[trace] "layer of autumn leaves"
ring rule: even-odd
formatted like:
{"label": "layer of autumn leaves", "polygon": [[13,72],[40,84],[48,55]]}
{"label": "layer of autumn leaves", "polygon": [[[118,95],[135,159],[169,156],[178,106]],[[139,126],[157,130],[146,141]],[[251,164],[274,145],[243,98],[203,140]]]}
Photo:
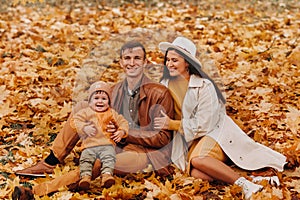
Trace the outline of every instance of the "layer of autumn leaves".
{"label": "layer of autumn leaves", "polygon": [[[196,42],[204,69],[220,82],[227,98],[227,112],[241,128],[255,140],[287,156],[288,160],[286,170],[278,175],[282,183],[278,188],[265,182],[260,183],[265,186],[263,190],[255,195],[252,199],[300,199],[300,137],[300,100],[300,48],[299,44],[300,6],[299,1],[207,1],[173,1],[169,3],[158,1],[146,1],[146,3],[124,3],[118,5],[101,1],[92,2],[88,1],[68,1],[52,3],[40,2],[24,5],[1,5],[0,26],[0,78],[0,157],[0,199],[9,199],[14,186],[19,185],[31,186],[50,179],[50,177],[35,179],[14,176],[13,171],[30,166],[47,155],[52,141],[63,125],[74,104],[86,97],[86,90],[93,81],[101,79],[110,82],[115,82],[123,78],[122,72],[118,64],[118,50],[125,41],[132,39],[140,39],[148,49],[148,57],[154,64],[146,67],[146,73],[155,80],[159,79],[163,55],[157,50],[157,44],[162,41],[171,41],[179,34],[190,38]],[[162,181],[151,173],[147,172],[122,178],[117,177],[117,184],[109,189],[101,189],[97,178],[89,194],[68,191],[65,187],[51,196],[38,197],[41,199],[242,199],[241,188],[219,182],[210,182],[194,179],[176,171],[172,181]],[[56,168],[54,177],[66,173],[74,168],[74,162],[80,149],[76,148],[66,160],[66,165]],[[245,176],[252,173],[234,168]],[[266,175],[269,171],[263,170],[255,173]]]}

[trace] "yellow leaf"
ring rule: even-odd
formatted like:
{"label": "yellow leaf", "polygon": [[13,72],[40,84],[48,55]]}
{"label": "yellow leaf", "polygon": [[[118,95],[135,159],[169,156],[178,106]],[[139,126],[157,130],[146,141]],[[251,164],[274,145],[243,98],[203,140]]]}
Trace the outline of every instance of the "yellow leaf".
{"label": "yellow leaf", "polygon": [[2,117],[13,113],[13,112],[16,108],[16,106],[14,106],[10,107],[10,102],[7,102],[3,104],[0,104],[0,117]]}
{"label": "yellow leaf", "polygon": [[290,113],[286,113],[287,119],[286,118],[287,125],[293,133],[297,135],[298,133],[299,135],[300,126],[299,128],[300,120],[300,111],[296,108],[292,106],[288,105],[287,105],[289,112]]}
{"label": "yellow leaf", "polygon": [[69,48],[65,48],[63,52],[60,54],[62,54],[62,58],[65,60],[69,60],[72,56],[73,58],[73,56],[75,53],[75,52],[70,50]]}
{"label": "yellow leaf", "polygon": [[9,97],[10,92],[11,91],[7,90],[5,85],[1,85],[0,88],[0,104],[4,102],[4,101],[7,97],[8,95]]}
{"label": "yellow leaf", "polygon": [[56,119],[60,119],[64,118],[68,116],[72,109],[72,103],[70,102],[66,103],[65,101],[64,104],[60,111],[57,113],[51,113],[50,115]]}
{"label": "yellow leaf", "polygon": [[16,177],[12,180],[11,179],[7,179],[7,183],[3,189],[1,187],[0,192],[0,198],[1,198],[5,199],[3,198],[7,196],[5,195],[7,195],[12,192],[12,191],[15,186],[19,186],[20,184],[20,179],[18,176]]}

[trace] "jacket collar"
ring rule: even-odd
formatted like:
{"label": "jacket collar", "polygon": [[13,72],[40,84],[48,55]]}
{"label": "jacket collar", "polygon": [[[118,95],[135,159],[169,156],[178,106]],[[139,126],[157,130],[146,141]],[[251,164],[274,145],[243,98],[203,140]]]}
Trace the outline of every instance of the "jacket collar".
{"label": "jacket collar", "polygon": [[[189,82],[188,87],[202,87],[204,82],[204,79],[196,75],[192,74],[190,77],[190,78]],[[160,83],[167,87],[168,87],[169,79],[162,79]]]}
{"label": "jacket collar", "polygon": [[[116,100],[115,105],[115,107],[117,102],[119,102],[119,105],[121,101],[118,100],[123,98],[125,92],[124,88],[128,88],[127,87],[126,77],[125,79],[114,86],[113,95],[113,99]],[[150,83],[154,82],[148,78],[144,73],[143,76],[141,78],[140,84],[137,88],[141,89],[140,90],[140,100],[146,97],[146,95],[145,88],[143,86],[149,83]]]}
{"label": "jacket collar", "polygon": [[190,78],[188,87],[202,87],[204,83],[204,79],[196,75],[192,74]]}
{"label": "jacket collar", "polygon": [[142,87],[149,83],[150,83],[154,82],[148,78],[144,73],[141,79],[140,86],[140,100],[144,98],[146,98],[146,94],[145,89],[146,88]]}

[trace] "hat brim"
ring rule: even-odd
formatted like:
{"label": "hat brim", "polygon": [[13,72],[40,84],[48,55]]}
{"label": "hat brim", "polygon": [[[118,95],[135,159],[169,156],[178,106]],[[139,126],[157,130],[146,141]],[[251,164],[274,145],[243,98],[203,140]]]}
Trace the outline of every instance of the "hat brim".
{"label": "hat brim", "polygon": [[182,48],[172,44],[173,43],[166,42],[162,42],[160,43],[159,44],[159,49],[165,54],[168,49],[171,48],[175,49],[179,51],[183,54],[188,58],[194,62],[199,65],[200,69],[202,67],[201,63],[197,58],[192,55],[187,51],[183,49]]}

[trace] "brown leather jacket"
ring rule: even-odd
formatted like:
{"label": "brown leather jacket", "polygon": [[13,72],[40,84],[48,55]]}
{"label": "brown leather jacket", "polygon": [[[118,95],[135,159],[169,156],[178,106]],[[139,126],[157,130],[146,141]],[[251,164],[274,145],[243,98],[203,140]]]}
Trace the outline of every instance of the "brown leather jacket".
{"label": "brown leather jacket", "polygon": [[[169,91],[166,87],[149,79],[144,75],[141,81],[140,91],[139,110],[138,112],[139,116],[139,121],[140,129],[129,129],[129,134],[126,140],[125,145],[121,148],[124,150],[133,150],[141,153],[145,152],[155,170],[160,174],[166,175],[170,174],[169,165],[171,162],[171,149],[172,131],[164,130],[156,131],[153,127],[154,118],[161,115],[159,110],[164,110],[167,115],[172,119],[174,114],[173,100]],[[123,81],[118,83],[113,87],[112,100],[112,106],[117,112],[121,113],[122,105],[122,100],[124,97],[124,88],[127,82]]]}

